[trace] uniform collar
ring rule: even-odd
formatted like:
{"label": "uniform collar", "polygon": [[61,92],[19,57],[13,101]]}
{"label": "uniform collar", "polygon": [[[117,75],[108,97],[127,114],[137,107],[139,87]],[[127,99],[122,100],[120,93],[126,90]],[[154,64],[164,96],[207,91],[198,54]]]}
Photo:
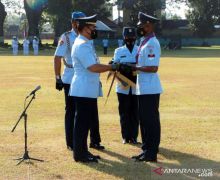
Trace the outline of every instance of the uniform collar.
{"label": "uniform collar", "polygon": [[81,39],[86,40],[84,41],[89,41],[89,39],[88,39],[84,36],[80,34],[79,35],[78,37]]}
{"label": "uniform collar", "polygon": [[126,45],[122,46],[125,50],[126,48],[126,52],[127,51],[131,54],[133,54],[134,53],[136,48],[137,48],[136,45],[137,44],[135,44],[132,50],[132,52],[130,52],[130,51],[127,47]]}
{"label": "uniform collar", "polygon": [[72,28],[71,32],[76,36],[78,35],[74,29]]}
{"label": "uniform collar", "polygon": [[144,38],[155,37],[155,33],[153,32],[151,33],[150,33],[146,36],[144,36]]}

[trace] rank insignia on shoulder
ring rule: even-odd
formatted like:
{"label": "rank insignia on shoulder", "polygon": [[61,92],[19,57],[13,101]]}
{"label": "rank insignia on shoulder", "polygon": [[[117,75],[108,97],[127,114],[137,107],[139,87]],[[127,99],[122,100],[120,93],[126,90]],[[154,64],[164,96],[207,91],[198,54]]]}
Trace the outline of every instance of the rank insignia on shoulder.
{"label": "rank insignia on shoulder", "polygon": [[70,32],[72,31],[69,31],[65,32],[65,35],[72,33]]}
{"label": "rank insignia on shoulder", "polygon": [[62,40],[59,41],[59,46],[63,45],[64,43],[64,41]]}

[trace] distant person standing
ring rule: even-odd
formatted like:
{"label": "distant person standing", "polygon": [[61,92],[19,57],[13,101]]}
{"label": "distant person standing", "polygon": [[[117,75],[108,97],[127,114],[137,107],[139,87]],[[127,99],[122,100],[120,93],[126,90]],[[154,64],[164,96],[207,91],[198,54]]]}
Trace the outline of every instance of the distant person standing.
{"label": "distant person standing", "polygon": [[109,44],[109,40],[107,39],[103,39],[103,47],[104,55],[107,55],[108,46]]}
{"label": "distant person standing", "polygon": [[39,49],[39,41],[37,37],[35,36],[34,35],[33,43],[34,55],[38,55]]}
{"label": "distant person standing", "polygon": [[17,55],[18,53],[18,40],[16,36],[13,36],[12,41],[12,43],[13,55]]}
{"label": "distant person standing", "polygon": [[122,47],[123,45],[123,40],[122,39],[118,39],[118,47]]}
{"label": "distant person standing", "polygon": [[28,55],[29,53],[29,46],[30,42],[29,42],[28,38],[25,38],[23,41],[23,53],[24,55]]}

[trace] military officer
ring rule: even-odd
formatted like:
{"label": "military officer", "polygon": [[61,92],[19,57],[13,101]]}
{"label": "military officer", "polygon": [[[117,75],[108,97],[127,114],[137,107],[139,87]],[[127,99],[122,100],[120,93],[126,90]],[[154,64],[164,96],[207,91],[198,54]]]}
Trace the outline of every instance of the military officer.
{"label": "military officer", "polygon": [[123,45],[123,40],[122,39],[118,39],[118,47],[122,47]]}
{"label": "military officer", "polygon": [[[72,30],[64,33],[61,37],[57,48],[55,54],[54,63],[54,67],[56,79],[56,89],[60,91],[64,88],[65,100],[65,126],[66,144],[68,149],[71,150],[73,149],[73,130],[74,124],[75,108],[73,99],[69,96],[69,91],[71,82],[74,72],[73,65],[72,67],[71,50],[75,40],[78,35],[77,27],[77,23],[76,19],[80,17],[85,17],[86,15],[82,12],[75,11],[77,12],[73,12],[71,17],[72,21]],[[101,140],[99,130],[99,126],[98,121],[97,123],[93,125],[90,129],[90,136],[91,142],[90,146],[93,148],[98,149],[104,149],[104,146],[101,146],[100,143]],[[64,71],[61,79],[61,61],[63,57],[64,67]]]}
{"label": "military officer", "polygon": [[[135,95],[135,91],[136,89],[131,87],[124,89],[120,83],[117,83],[116,88],[119,104],[119,108],[118,106],[120,118],[121,130],[124,145],[126,143],[132,143],[136,144],[137,142],[138,132],[138,128],[139,122],[137,113],[138,107],[137,100],[137,96]],[[132,64],[136,64],[136,57],[138,48],[135,44],[136,38],[136,33],[135,28],[128,27],[124,27],[123,30],[123,35],[124,43],[125,45],[121,47],[116,49],[114,55],[114,62],[119,63]],[[136,83],[136,76],[135,74],[134,76],[132,72],[130,73],[124,73],[125,76]]]}
{"label": "military officer", "polygon": [[[76,18],[83,17],[85,17],[85,14],[81,12],[73,12],[71,16],[72,24],[72,30],[64,33],[61,37],[54,56],[54,68],[56,79],[56,89],[60,91],[64,88],[65,102],[65,128],[66,144],[68,149],[71,150],[73,149],[73,131],[75,110],[74,104],[71,98],[68,96],[69,92],[70,85],[74,72],[72,65],[71,54],[71,49],[74,42],[77,36],[77,29]],[[63,74],[61,79],[61,62],[63,58],[64,65],[64,69]]]}
{"label": "military officer", "polygon": [[156,37],[154,33],[154,26],[159,20],[152,16],[139,12],[138,19],[139,19],[137,31],[140,36],[142,36],[142,40],[139,47],[137,57],[137,69],[139,72],[137,76],[137,84],[136,93],[138,96],[139,110],[140,124],[143,129],[143,144],[142,149],[143,151],[140,155],[132,157],[139,161],[146,161],[157,162],[157,154],[159,150],[160,138],[161,131],[160,124],[159,107],[160,99],[160,95],[163,91],[161,85],[160,79],[158,73],[160,58],[161,53],[160,44]]}
{"label": "military officer", "polygon": [[79,35],[76,39],[74,44],[72,48],[72,52],[71,54],[73,63],[74,71],[74,75],[71,83],[70,90],[70,95],[74,99],[76,110],[74,130],[74,157],[75,161],[86,162],[98,162],[97,157],[93,156],[88,151],[87,142],[88,132],[90,127],[95,123],[99,121],[98,112],[97,102],[97,98],[102,95],[102,89],[99,74],[104,72],[114,70],[118,70],[120,66],[117,64],[108,65],[100,64],[94,48],[91,41],[97,37],[96,22],[96,15],[88,17],[78,18],[78,29]]}
{"label": "military officer", "polygon": [[28,55],[29,53],[29,46],[30,42],[29,42],[28,38],[25,38],[23,41],[23,53],[24,55]]}
{"label": "military officer", "polygon": [[12,43],[13,55],[17,55],[18,53],[18,40],[16,36],[13,36],[12,41]]}
{"label": "military officer", "polygon": [[107,55],[108,48],[109,40],[107,39],[103,39],[103,51],[104,55]]}
{"label": "military officer", "polygon": [[33,40],[32,44],[33,42],[34,55],[38,55],[39,49],[39,40],[35,35]]}

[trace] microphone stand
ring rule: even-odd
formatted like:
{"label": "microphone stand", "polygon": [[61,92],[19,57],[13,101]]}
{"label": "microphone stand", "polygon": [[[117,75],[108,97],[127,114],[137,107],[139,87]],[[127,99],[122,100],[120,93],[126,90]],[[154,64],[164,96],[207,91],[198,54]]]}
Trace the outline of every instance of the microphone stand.
{"label": "microphone stand", "polygon": [[23,161],[28,160],[29,160],[29,163],[31,159],[32,160],[43,162],[44,161],[39,159],[33,158],[31,158],[28,153],[27,142],[27,114],[26,112],[28,108],[32,102],[35,98],[35,93],[33,94],[31,99],[27,105],[24,109],[19,118],[17,122],[13,128],[11,132],[15,132],[14,131],[22,118],[24,118],[24,141],[25,139],[24,147],[24,151],[25,151],[22,157],[14,160],[18,160],[19,161],[17,165],[21,164]]}

